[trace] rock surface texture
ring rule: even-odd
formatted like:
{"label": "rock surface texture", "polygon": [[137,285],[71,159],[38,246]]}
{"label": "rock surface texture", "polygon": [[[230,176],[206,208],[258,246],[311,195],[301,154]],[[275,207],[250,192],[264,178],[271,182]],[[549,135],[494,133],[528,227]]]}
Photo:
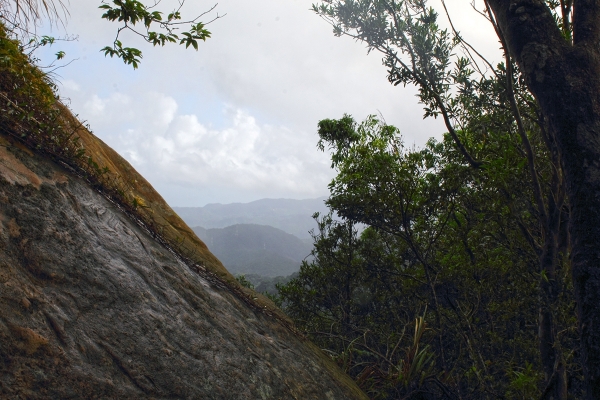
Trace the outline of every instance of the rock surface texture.
{"label": "rock surface texture", "polygon": [[312,345],[276,319],[231,292],[212,275],[190,267],[83,180],[54,163],[0,137],[0,398],[129,398],[252,399],[345,399],[366,398],[353,382]]}

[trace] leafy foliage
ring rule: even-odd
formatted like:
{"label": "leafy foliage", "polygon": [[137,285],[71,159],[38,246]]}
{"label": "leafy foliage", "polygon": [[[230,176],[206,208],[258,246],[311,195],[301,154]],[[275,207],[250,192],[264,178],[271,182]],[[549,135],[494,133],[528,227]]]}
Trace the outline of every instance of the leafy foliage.
{"label": "leafy foliage", "polygon": [[[319,221],[319,232],[315,235],[314,262],[303,264],[298,277],[279,288],[285,310],[305,332],[333,357],[374,398],[509,398],[539,396],[544,380],[538,351],[537,322],[540,296],[538,256],[523,234],[522,229],[536,230],[537,220],[533,215],[530,194],[513,184],[527,180],[527,168],[518,155],[519,139],[507,133],[491,135],[479,155],[492,161],[483,170],[465,166],[449,134],[441,144],[431,140],[423,150],[404,149],[398,129],[383,123],[373,116],[359,125],[348,115],[340,120],[326,120],[319,123],[320,147],[332,149],[332,162],[339,173],[330,185],[331,194],[328,205],[346,220],[341,224],[324,215]],[[564,332],[559,341],[564,348],[576,348],[573,308],[567,274],[560,276],[565,296],[556,304],[557,328]],[[416,320],[428,327],[418,334],[419,349],[405,331]],[[577,361],[570,354],[569,371],[575,382],[580,378]],[[370,226],[360,236],[353,226],[357,221]]]}
{"label": "leafy foliage", "polygon": [[235,276],[236,279],[240,284],[242,286],[249,289],[254,289],[254,285],[242,274]]}
{"label": "leafy foliage", "polygon": [[[324,0],[312,9],[333,26],[335,34],[349,36],[365,43],[370,51],[381,52],[390,83],[417,86],[426,117],[442,117],[448,132],[441,144],[431,140],[423,150],[404,150],[398,130],[372,116],[359,125],[348,115],[339,120],[326,120],[319,122],[319,149],[331,151],[332,165],[339,173],[330,185],[331,196],[327,204],[350,224],[359,222],[370,226],[357,241],[357,251],[336,256],[336,261],[350,256],[349,269],[358,265],[379,279],[384,271],[390,271],[368,293],[387,292],[381,302],[393,305],[388,296],[418,299],[397,309],[411,316],[403,319],[396,315],[386,316],[397,329],[428,309],[425,321],[430,328],[428,342],[435,355],[435,367],[427,379],[412,382],[411,389],[396,385],[392,391],[384,383],[394,374],[389,371],[373,386],[363,384],[363,373],[352,369],[383,362],[397,365],[388,352],[389,323],[371,322],[381,310],[356,311],[351,308],[352,296],[336,297],[340,304],[350,300],[350,328],[335,333],[350,344],[339,350],[340,341],[333,342],[312,326],[318,315],[328,315],[330,327],[345,323],[329,311],[341,306],[326,306],[318,314],[297,306],[300,294],[321,286],[320,292],[334,291],[343,277],[333,274],[318,277],[317,271],[329,265],[316,256],[315,263],[302,269],[299,277],[282,288],[283,302],[305,330],[338,358],[352,350],[357,339],[367,331],[376,339],[369,345],[370,357],[350,364],[349,372],[375,396],[386,398],[566,398],[567,389],[577,397],[582,392],[569,257],[568,202],[557,149],[534,100],[509,57],[495,67],[462,39],[459,33],[438,28],[437,13],[423,0]],[[326,254],[329,238],[340,237],[334,229],[324,229],[315,239],[315,252]],[[383,244],[376,246],[371,241],[362,253],[361,243],[374,237]],[[331,277],[330,289],[316,280]],[[361,284],[369,281],[369,274],[359,277]]]}
{"label": "leafy foliage", "polygon": [[[102,18],[112,22],[119,22],[123,25],[118,29],[117,34],[112,46],[106,46],[102,50],[106,56],[115,56],[122,59],[127,64],[132,65],[134,69],[138,67],[142,57],[142,53],[138,48],[124,47],[118,36],[125,30],[129,30],[140,36],[147,42],[155,46],[163,46],[168,43],[179,43],[187,48],[191,46],[198,51],[198,40],[206,41],[212,34],[204,28],[206,24],[197,21],[201,16],[213,10],[216,6],[192,20],[182,22],[181,10],[183,3],[182,1],[178,8],[169,13],[165,20],[163,12],[154,10],[156,4],[148,6],[137,0],[113,0],[112,3],[104,2],[98,7],[104,11]],[[179,35],[174,32],[182,25],[188,25],[190,30]],[[136,31],[136,25],[142,25],[145,32]],[[156,25],[161,31],[150,30]],[[219,18],[218,14],[215,19]]]}
{"label": "leafy foliage", "polygon": [[[125,64],[131,65],[135,70],[139,67],[142,57],[142,52],[139,48],[125,46],[119,37],[123,31],[129,31],[141,37],[147,42],[155,46],[164,46],[169,43],[178,43],[186,48],[192,47],[198,51],[198,41],[205,41],[212,36],[205,26],[225,15],[217,15],[209,21],[204,23],[197,20],[215,10],[216,5],[191,20],[183,20],[181,13],[185,1],[181,1],[176,9],[164,16],[164,12],[156,10],[160,1],[147,5],[137,0],[117,0],[107,1],[103,0],[99,8],[104,11],[101,18],[111,22],[121,23],[111,46],[106,46],[100,50],[107,56],[120,58]],[[52,22],[63,22],[68,16],[67,6],[60,0],[26,0],[22,1],[0,0],[0,20],[12,27],[12,31],[24,42],[30,41],[43,46],[54,42],[54,38],[47,36],[40,37],[30,31],[30,25],[34,25],[45,16]],[[65,58],[64,52],[60,51],[56,53],[57,59]],[[183,32],[177,33],[181,28],[186,28]],[[142,26],[142,30],[137,29]]]}

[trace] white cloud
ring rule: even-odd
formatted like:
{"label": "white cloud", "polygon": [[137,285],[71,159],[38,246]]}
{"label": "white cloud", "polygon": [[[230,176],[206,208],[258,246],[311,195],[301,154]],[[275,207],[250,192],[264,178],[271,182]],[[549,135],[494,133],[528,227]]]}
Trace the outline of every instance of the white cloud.
{"label": "white cloud", "polygon": [[62,86],[66,89],[73,92],[79,92],[81,89],[80,85],[75,82],[76,81],[69,79],[67,79],[61,82]]}
{"label": "white cloud", "polygon": [[[321,118],[339,118],[347,112],[359,120],[380,111],[387,122],[400,128],[408,145],[425,143],[429,137],[441,135],[445,130],[440,120],[422,120],[423,111],[416,98],[414,88],[393,87],[388,83],[380,55],[374,52],[367,56],[365,46],[348,38],[333,37],[330,26],[309,10],[314,0],[220,0],[217,10],[228,15],[208,26],[213,36],[201,44],[197,52],[177,46],[154,48],[138,41],[135,35],[123,35],[125,45],[139,47],[144,53],[142,64],[136,71],[116,59],[105,58],[99,49],[113,41],[117,26],[101,20],[101,12],[88,2],[73,2],[69,5],[70,17],[67,32],[80,35],[79,41],[47,49],[50,57],[58,50],[65,50],[68,58],[79,59],[60,71],[61,96],[71,99],[70,107],[90,124],[95,134],[122,154],[174,205],[202,205],[209,202],[249,201],[264,197],[314,197],[328,194],[326,186],[332,175],[326,155],[316,151],[316,125]],[[491,26],[463,0],[446,0],[455,23],[464,36],[493,60],[499,61],[498,45]],[[189,16],[206,10],[212,3],[187,1],[183,10]],[[444,26],[448,25],[443,14],[439,21]]]}
{"label": "white cloud", "polygon": [[[101,126],[104,131],[114,131],[109,134],[111,145],[125,157],[152,182],[189,187],[204,187],[208,185],[229,189],[286,193],[293,197],[312,197],[323,195],[332,173],[327,168],[327,156],[315,149],[316,137],[296,132],[287,127],[261,123],[246,110],[229,105],[222,106],[226,124],[223,128],[215,129],[199,121],[198,116],[191,114],[177,114],[178,105],[172,97],[153,91],[134,98],[118,93],[113,93],[103,98],[95,94],[83,103],[92,126]],[[123,131],[118,130],[123,125],[131,126]]]}
{"label": "white cloud", "polygon": [[91,115],[101,115],[105,110],[105,104],[106,102],[101,99],[96,95],[94,95],[91,99],[84,104],[84,109]]}

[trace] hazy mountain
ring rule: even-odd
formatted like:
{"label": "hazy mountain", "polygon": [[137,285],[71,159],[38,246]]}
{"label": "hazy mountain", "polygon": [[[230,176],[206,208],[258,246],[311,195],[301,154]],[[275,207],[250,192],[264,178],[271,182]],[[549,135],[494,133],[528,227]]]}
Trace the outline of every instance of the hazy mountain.
{"label": "hazy mountain", "polygon": [[269,277],[286,276],[298,271],[302,260],[310,254],[312,246],[293,235],[271,226],[252,224],[239,224],[228,227],[207,229],[199,226],[192,228],[199,238],[205,242],[212,253],[217,256],[229,271],[233,274],[254,274]]}
{"label": "hazy mountain", "polygon": [[325,214],[328,210],[324,203],[326,196],[314,199],[299,200],[285,199],[263,199],[248,203],[216,204],[209,204],[203,207],[173,207],[176,213],[190,226],[200,226],[208,229],[213,228],[222,228],[238,224],[254,224],[269,225],[302,239],[310,239],[309,230],[316,229],[317,225],[312,216],[316,211]]}

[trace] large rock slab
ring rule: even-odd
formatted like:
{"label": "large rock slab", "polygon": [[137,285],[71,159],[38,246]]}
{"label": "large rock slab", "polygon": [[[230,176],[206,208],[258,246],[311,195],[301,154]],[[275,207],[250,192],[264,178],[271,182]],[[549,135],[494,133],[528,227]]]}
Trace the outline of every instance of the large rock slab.
{"label": "large rock slab", "polygon": [[138,398],[241,399],[340,399],[366,398],[356,385],[311,344],[283,323],[231,291],[211,274],[200,268],[192,268],[170,250],[164,247],[120,209],[78,177],[56,164],[0,138],[0,397],[21,398]]}

